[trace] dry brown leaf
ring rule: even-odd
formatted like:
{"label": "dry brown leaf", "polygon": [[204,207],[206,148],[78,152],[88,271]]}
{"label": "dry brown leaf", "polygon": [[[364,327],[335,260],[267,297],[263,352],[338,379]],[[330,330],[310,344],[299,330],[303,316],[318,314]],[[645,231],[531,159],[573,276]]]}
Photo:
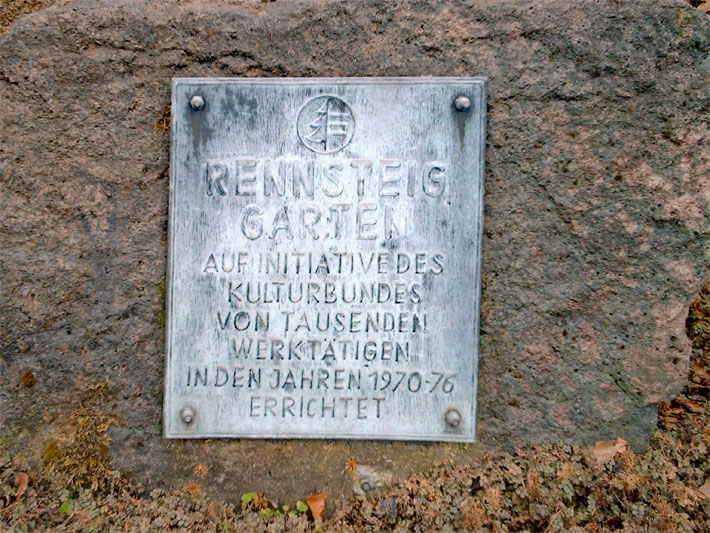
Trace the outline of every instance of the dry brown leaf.
{"label": "dry brown leaf", "polygon": [[266,498],[263,494],[257,493],[254,497],[252,504],[255,510],[261,510],[270,507],[275,507],[271,501]]}
{"label": "dry brown leaf", "polygon": [[478,529],[482,527],[486,518],[486,512],[484,508],[472,499],[467,499],[461,507],[463,525],[468,529]]}
{"label": "dry brown leaf", "polygon": [[704,402],[697,401],[693,400],[687,400],[682,404],[686,410],[692,413],[697,414],[701,414],[705,411],[705,406]]}
{"label": "dry brown leaf", "polygon": [[539,500],[541,495],[540,486],[540,478],[539,474],[535,471],[529,470],[527,475],[526,486],[529,496],[531,500],[535,501]]}
{"label": "dry brown leaf", "polygon": [[207,506],[206,514],[208,518],[215,522],[219,522],[223,514],[222,508],[219,503],[215,502],[210,502]]}
{"label": "dry brown leaf", "polygon": [[320,521],[322,518],[322,514],[325,508],[325,501],[327,496],[325,492],[321,492],[312,495],[307,498],[306,502],[312,514],[314,521]]}
{"label": "dry brown leaf", "polygon": [[671,483],[669,486],[669,491],[676,503],[682,507],[688,508],[696,505],[698,500],[703,499],[702,495],[696,490],[691,489],[679,483]]}
{"label": "dry brown leaf", "polygon": [[589,448],[595,459],[601,463],[613,460],[616,455],[625,451],[626,451],[628,444],[625,440],[619,438],[609,441],[599,441],[593,446]]}
{"label": "dry brown leaf", "polygon": [[17,487],[15,498],[16,500],[20,498],[25,492],[28,486],[29,478],[27,474],[23,472],[16,472],[15,477],[15,484]]}
{"label": "dry brown leaf", "polygon": [[694,362],[691,366],[691,380],[702,385],[705,384],[710,384],[710,372],[702,364],[698,362]]}
{"label": "dry brown leaf", "polygon": [[92,524],[92,516],[88,510],[80,509],[72,513],[72,517],[73,521],[79,522],[80,525],[84,528],[89,529]]}
{"label": "dry brown leaf", "polygon": [[705,482],[698,490],[699,493],[703,495],[705,499],[710,499],[710,479],[709,479],[705,481]]}
{"label": "dry brown leaf", "polygon": [[499,510],[502,506],[502,495],[500,490],[494,487],[485,490],[484,497],[485,501],[489,508],[495,511]]}
{"label": "dry brown leaf", "polygon": [[697,9],[705,13],[710,13],[710,2],[705,2],[697,6]]}

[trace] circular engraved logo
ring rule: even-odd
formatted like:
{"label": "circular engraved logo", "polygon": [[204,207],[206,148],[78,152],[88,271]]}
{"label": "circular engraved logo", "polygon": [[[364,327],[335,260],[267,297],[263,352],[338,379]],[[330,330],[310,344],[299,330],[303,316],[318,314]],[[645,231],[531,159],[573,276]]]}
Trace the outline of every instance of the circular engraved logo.
{"label": "circular engraved logo", "polygon": [[353,114],[349,106],[341,99],[335,96],[323,95],[309,100],[300,111],[297,122],[297,130],[299,138],[306,147],[319,154],[329,154],[337,152],[349,144],[353,136],[355,121]]}

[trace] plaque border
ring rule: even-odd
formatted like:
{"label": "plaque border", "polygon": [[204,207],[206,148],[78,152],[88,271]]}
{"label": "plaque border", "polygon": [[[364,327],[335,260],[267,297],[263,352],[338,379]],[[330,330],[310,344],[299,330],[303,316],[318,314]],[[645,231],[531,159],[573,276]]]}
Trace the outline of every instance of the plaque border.
{"label": "plaque border", "polygon": [[478,126],[481,132],[479,151],[480,157],[479,204],[473,207],[477,210],[478,240],[476,247],[479,256],[474,258],[473,293],[473,320],[474,324],[473,345],[475,349],[473,367],[472,400],[470,404],[471,434],[458,433],[418,434],[354,434],[345,432],[279,433],[268,434],[244,432],[237,434],[230,432],[211,431],[198,434],[188,431],[171,431],[168,426],[168,379],[171,374],[171,318],[173,278],[173,265],[175,249],[171,228],[175,220],[176,191],[174,174],[176,170],[176,121],[171,117],[168,222],[168,237],[165,303],[165,360],[163,382],[163,439],[207,439],[214,438],[234,440],[242,439],[269,440],[279,439],[366,440],[421,442],[455,442],[470,443],[477,442],[478,428],[478,375],[480,356],[480,337],[482,282],[482,271],[485,189],[485,154],[487,134],[487,112],[488,78],[483,76],[469,77],[319,77],[297,78],[292,77],[268,78],[218,77],[212,78],[194,77],[173,77],[171,85],[171,116],[181,103],[177,101],[177,89],[180,84],[187,83],[195,85],[238,84],[244,86],[301,85],[439,85],[447,83],[466,83],[480,85],[479,98],[473,103],[476,109],[480,109]]}

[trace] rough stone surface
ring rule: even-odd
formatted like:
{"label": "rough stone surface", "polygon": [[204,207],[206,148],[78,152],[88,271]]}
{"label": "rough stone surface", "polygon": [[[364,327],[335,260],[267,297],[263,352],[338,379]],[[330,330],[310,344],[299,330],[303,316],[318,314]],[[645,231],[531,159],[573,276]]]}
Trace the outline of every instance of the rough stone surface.
{"label": "rough stone surface", "polygon": [[[205,489],[228,494],[257,489],[289,501],[318,489],[337,495],[346,487],[343,463],[351,456],[375,469],[402,475],[442,459],[463,459],[481,448],[476,446],[360,442],[166,441],[161,438],[168,161],[167,120],[172,76],[329,76],[482,75],[490,77],[480,395],[480,440],[484,448],[561,440],[583,444],[618,436],[642,445],[656,423],[656,402],[673,397],[685,380],[690,349],[684,326],[688,305],[704,277],[710,231],[709,18],[680,1],[460,2],[167,2],[106,0],[61,3],[17,21],[0,39],[2,221],[2,293],[0,420],[4,443],[26,461],[39,461],[46,443],[60,434],[81,389],[106,379],[121,423],[113,429],[113,464],[157,483],[179,486],[192,480],[194,465],[207,462],[211,473]],[[20,379],[28,369],[34,374],[34,385]]]}

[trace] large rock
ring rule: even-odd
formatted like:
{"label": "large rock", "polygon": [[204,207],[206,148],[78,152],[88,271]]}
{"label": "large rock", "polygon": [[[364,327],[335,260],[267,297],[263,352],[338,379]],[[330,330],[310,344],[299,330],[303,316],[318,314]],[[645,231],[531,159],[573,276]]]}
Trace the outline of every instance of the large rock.
{"label": "large rock", "polygon": [[392,443],[222,441],[168,442],[161,438],[168,175],[170,79],[174,76],[358,76],[483,75],[489,78],[489,99],[479,442],[488,448],[561,440],[582,444],[619,436],[642,446],[656,424],[656,403],[673,397],[684,384],[690,350],[684,327],[688,306],[700,285],[708,259],[710,181],[709,126],[710,19],[681,1],[599,2],[325,2],[160,2],[105,0],[62,2],[18,21],[0,38],[2,114],[2,334],[0,407],[3,441],[21,460],[39,461],[47,443],[61,435],[81,390],[107,380],[119,424],[112,429],[113,464],[156,482],[181,486],[200,462],[211,467],[209,486],[226,494],[256,489],[290,500],[316,489],[342,492],[346,458],[404,474],[445,458],[464,458],[481,447]]}

